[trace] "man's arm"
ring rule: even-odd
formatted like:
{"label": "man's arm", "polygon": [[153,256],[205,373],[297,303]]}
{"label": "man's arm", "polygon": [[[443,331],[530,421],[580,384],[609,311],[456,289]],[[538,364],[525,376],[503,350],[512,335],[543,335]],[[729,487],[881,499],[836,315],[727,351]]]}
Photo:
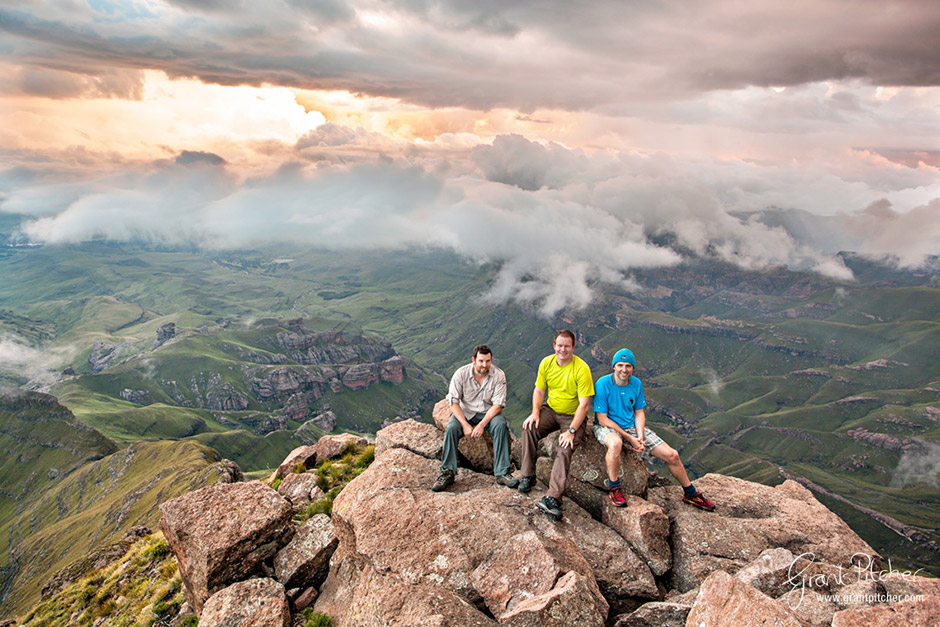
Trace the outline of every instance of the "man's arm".
{"label": "man's arm", "polygon": [[636,438],[630,434],[619,425],[608,417],[607,413],[599,412],[595,412],[595,418],[600,425],[610,428],[618,433],[631,447],[635,452],[642,452],[644,445]]}
{"label": "man's arm", "polygon": [[635,425],[639,441],[645,446],[645,409],[638,409],[634,411]]}
{"label": "man's arm", "polygon": [[458,402],[452,402],[450,407],[452,413],[460,423],[463,430],[464,436],[468,437],[472,435],[473,428],[466,418]]}
{"label": "man's arm", "polygon": [[[574,415],[571,425],[572,429],[577,430],[585,420],[592,403],[592,396],[579,397],[579,405]],[[574,434],[568,431],[566,431],[559,436],[559,444],[564,447],[573,447],[574,443]]]}
{"label": "man's arm", "polygon": [[493,404],[486,413],[481,421],[477,425],[473,427],[471,437],[481,437],[487,424],[497,415],[502,411],[503,407],[500,405]]}
{"label": "man's arm", "polygon": [[532,402],[532,412],[528,418],[523,422],[523,429],[537,429],[539,422],[539,415],[540,409],[545,397],[546,391],[535,387],[533,391]]}

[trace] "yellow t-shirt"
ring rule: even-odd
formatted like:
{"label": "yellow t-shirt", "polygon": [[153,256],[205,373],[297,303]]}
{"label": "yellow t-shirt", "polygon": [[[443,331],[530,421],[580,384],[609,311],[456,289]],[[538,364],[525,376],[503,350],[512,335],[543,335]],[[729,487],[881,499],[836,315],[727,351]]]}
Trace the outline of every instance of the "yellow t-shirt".
{"label": "yellow t-shirt", "polygon": [[536,384],[537,389],[547,390],[547,404],[556,412],[568,414],[574,414],[579,406],[579,397],[590,397],[594,395],[594,389],[591,371],[586,362],[575,355],[566,366],[558,366],[555,355],[549,355],[540,362]]}

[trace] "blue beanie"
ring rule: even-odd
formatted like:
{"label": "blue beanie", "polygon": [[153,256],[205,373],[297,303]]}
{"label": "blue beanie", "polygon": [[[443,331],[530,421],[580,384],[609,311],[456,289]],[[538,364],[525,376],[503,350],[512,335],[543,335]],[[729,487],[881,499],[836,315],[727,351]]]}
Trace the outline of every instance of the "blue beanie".
{"label": "blue beanie", "polygon": [[625,348],[620,350],[612,357],[611,367],[613,367],[616,363],[621,362],[626,362],[630,364],[635,367],[636,365],[634,353],[630,350]]}

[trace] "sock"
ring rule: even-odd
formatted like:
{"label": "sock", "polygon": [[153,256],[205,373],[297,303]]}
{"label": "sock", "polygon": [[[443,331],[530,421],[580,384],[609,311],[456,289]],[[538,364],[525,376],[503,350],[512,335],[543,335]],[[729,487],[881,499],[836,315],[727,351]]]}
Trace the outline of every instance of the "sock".
{"label": "sock", "polygon": [[611,490],[615,489],[613,488],[621,487],[621,483],[619,479],[619,478],[616,480],[612,481],[608,480],[609,488]]}
{"label": "sock", "polygon": [[690,484],[689,486],[683,488],[686,497],[694,497],[698,492],[694,485]]}

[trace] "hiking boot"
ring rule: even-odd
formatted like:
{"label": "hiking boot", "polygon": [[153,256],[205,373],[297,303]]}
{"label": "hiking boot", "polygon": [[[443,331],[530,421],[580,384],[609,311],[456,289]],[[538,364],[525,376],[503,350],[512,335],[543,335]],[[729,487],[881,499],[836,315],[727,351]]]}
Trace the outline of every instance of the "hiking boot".
{"label": "hiking boot", "polygon": [[451,471],[446,469],[441,471],[441,472],[435,483],[432,487],[432,491],[437,492],[443,491],[453,483],[456,475]]}
{"label": "hiking boot", "polygon": [[535,476],[523,476],[520,481],[518,485],[518,491],[521,493],[528,493],[535,486],[536,480]]}
{"label": "hiking boot", "polygon": [[609,491],[609,496],[610,500],[615,507],[624,507],[627,503],[620,486],[614,488]]}
{"label": "hiking boot", "polygon": [[538,502],[537,507],[544,512],[551,516],[556,520],[561,520],[562,516],[561,507],[559,501],[553,497],[545,496]]}
{"label": "hiking boot", "polygon": [[694,497],[684,496],[683,501],[694,506],[707,511],[714,511],[716,506],[706,499],[701,492],[697,492]]}
{"label": "hiking boot", "polygon": [[511,473],[506,473],[506,474],[498,476],[496,480],[497,484],[505,486],[511,488],[515,488],[519,485],[519,481],[513,477]]}

